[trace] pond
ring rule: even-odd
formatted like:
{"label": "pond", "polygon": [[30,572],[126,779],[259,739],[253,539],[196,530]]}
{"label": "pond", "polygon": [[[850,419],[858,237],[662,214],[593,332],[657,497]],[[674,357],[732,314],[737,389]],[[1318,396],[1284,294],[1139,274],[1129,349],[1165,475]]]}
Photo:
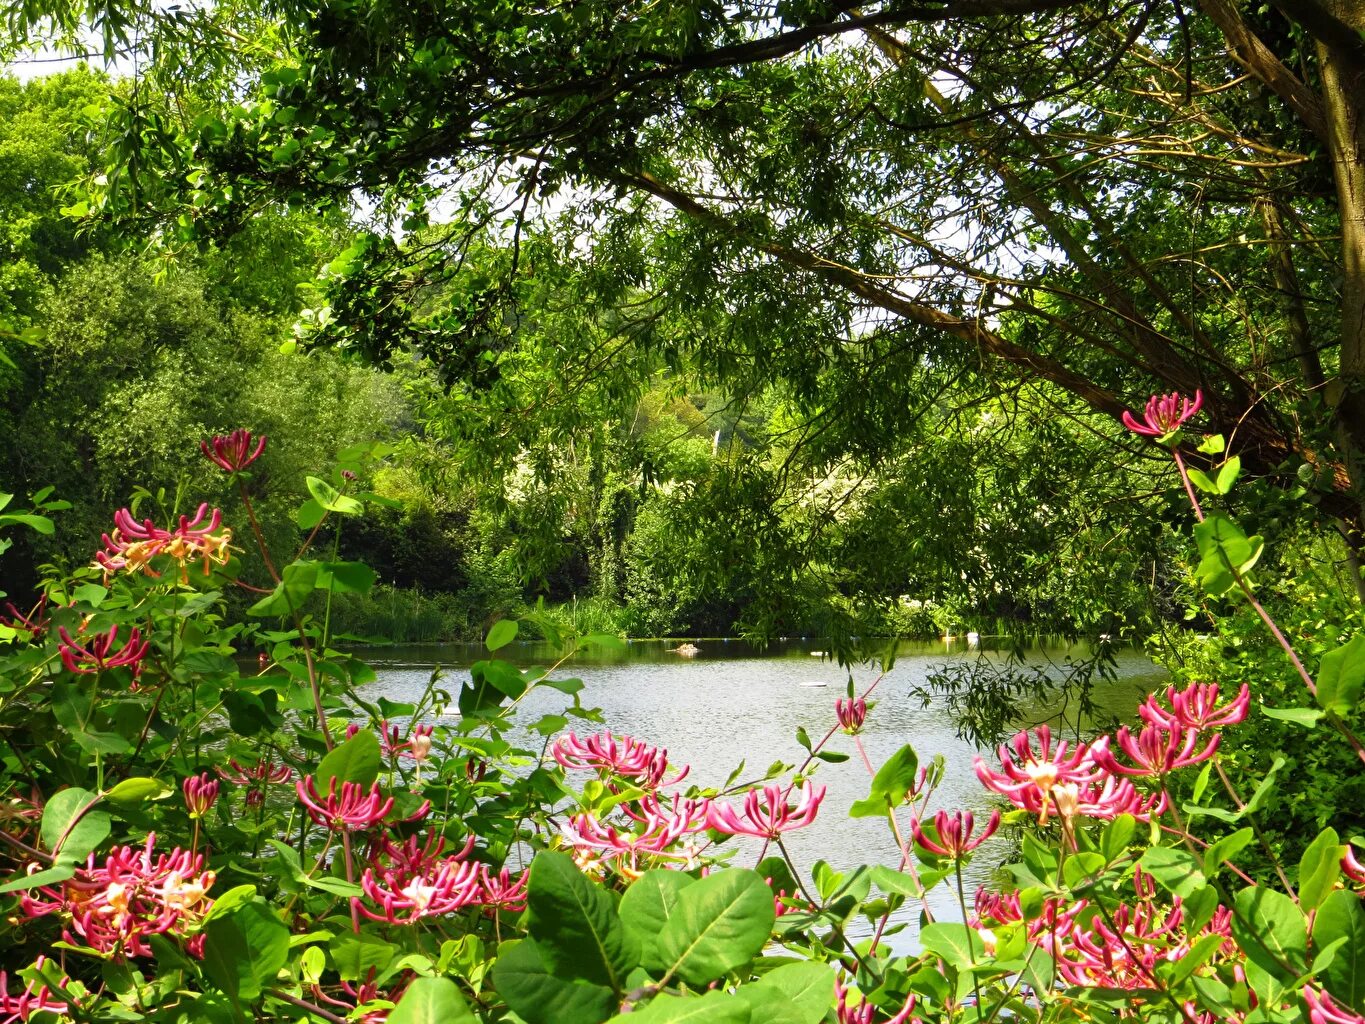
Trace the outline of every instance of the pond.
{"label": "pond", "polygon": [[[690,659],[669,651],[678,641],[632,641],[621,651],[595,651],[575,657],[555,675],[583,679],[582,704],[601,709],[607,728],[667,749],[672,764],[692,766],[687,784],[720,787],[742,760],[747,764],[741,779],[760,778],[772,762],[799,763],[806,756],[795,735],[801,726],[817,741],[834,723],[834,701],[845,694],[850,672],[822,655],[819,641],[785,641],[758,649],[740,640],[695,640],[700,652]],[[1001,803],[981,786],[971,769],[977,749],[957,735],[957,725],[942,699],[926,705],[911,692],[924,685],[929,671],[948,662],[979,658],[1003,661],[1005,653],[942,643],[901,645],[894,668],[878,685],[861,739],[875,768],[908,742],[923,764],[942,754],[948,769],[929,809],[970,809],[982,820]],[[864,864],[899,863],[896,843],[883,819],[849,818],[848,807],[868,793],[870,777],[852,738],[838,732],[826,748],[851,755],[847,763],[819,765],[815,776],[828,790],[818,818],[810,828],[788,834],[788,849],[805,873],[820,858],[842,871]],[[488,654],[475,644],[389,648],[365,654],[380,676],[368,693],[399,701],[416,700],[437,664],[449,670],[443,686],[453,694],[466,676],[461,670]],[[1163,682],[1164,673],[1137,651],[1117,654],[1117,679],[1097,689],[1097,704],[1123,719],[1131,717],[1141,696]],[[1002,833],[978,851],[965,876],[968,898],[1010,852],[1010,839]],[[521,720],[530,722],[563,709],[565,697],[546,688],[525,699]],[[541,644],[512,644],[498,655],[523,666],[553,664],[554,652]],[[961,919],[955,896],[943,885],[931,895],[930,907],[938,920]],[[899,950],[913,947],[918,905],[904,907],[900,916],[911,926],[893,940]],[[1029,663],[1055,665],[1059,675],[1066,650],[1043,648],[1028,654]],[[872,667],[854,667],[850,674],[859,693],[878,676]],[[752,866],[758,845],[738,843],[734,865]],[[576,723],[580,735],[602,727]]]}

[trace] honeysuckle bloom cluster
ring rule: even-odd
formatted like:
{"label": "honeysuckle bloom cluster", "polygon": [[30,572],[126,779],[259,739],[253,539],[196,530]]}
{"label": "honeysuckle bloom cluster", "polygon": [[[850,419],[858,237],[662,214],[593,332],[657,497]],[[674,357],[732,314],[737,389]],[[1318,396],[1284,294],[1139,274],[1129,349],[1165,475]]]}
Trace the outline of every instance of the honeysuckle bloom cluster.
{"label": "honeysuckle bloom cluster", "polygon": [[1138,421],[1131,412],[1125,410],[1121,418],[1125,427],[1134,433],[1149,437],[1161,437],[1173,432],[1199,412],[1203,402],[1202,391],[1196,390],[1193,400],[1177,393],[1151,396],[1147,403],[1142,421]]}
{"label": "honeysuckle bloom cluster", "polygon": [[1138,709],[1139,716],[1150,725],[1161,726],[1170,730],[1207,730],[1238,724],[1244,721],[1249,708],[1250,692],[1246,683],[1242,685],[1237,696],[1223,706],[1217,705],[1221,690],[1217,684],[1192,683],[1183,691],[1178,691],[1173,687],[1167,687],[1165,694],[1169,709],[1161,705],[1153,693]]}
{"label": "honeysuckle bloom cluster", "polygon": [[[299,799],[314,822],[333,831],[366,831],[382,821],[393,811],[394,799],[382,795],[378,781],[367,787],[359,783],[340,782],[334,777],[330,779],[326,796],[319,794],[313,775],[308,775],[296,782],[296,790]],[[430,801],[423,801],[422,805],[404,821],[417,821],[430,811]]]}
{"label": "honeysuckle bloom cluster", "polygon": [[621,810],[640,827],[622,829],[584,813],[573,815],[563,829],[564,842],[576,851],[592,850],[602,862],[619,861],[619,868],[628,876],[638,873],[640,856],[645,855],[655,858],[680,857],[685,860],[691,856],[685,851],[679,854],[672,853],[671,848],[686,836],[706,829],[710,801],[674,796],[669,807],[663,806],[657,795],[651,794],[638,801],[638,809],[626,807]]}
{"label": "honeysuckle bloom cluster", "polygon": [[375,980],[375,969],[371,968],[365,981],[358,984],[342,981],[338,986],[342,994],[349,997],[349,1001],[339,999],[327,994],[321,986],[312,985],[312,993],[319,1001],[347,1011],[346,1019],[361,1024],[385,1024],[390,1012],[389,1008],[380,1008],[357,1014],[358,1009],[366,1004],[381,1001],[397,1004],[411,982],[411,977],[406,977],[396,986],[386,992],[381,990]]}
{"label": "honeysuckle bloom cluster", "polygon": [[1359,861],[1351,847],[1347,845],[1341,860],[1341,868],[1347,878],[1360,885],[1365,885],[1365,866]]}
{"label": "honeysuckle bloom cluster", "polygon": [[245,768],[235,759],[229,759],[230,770],[221,767],[217,769],[223,779],[248,788],[245,800],[246,806],[257,806],[264,802],[266,785],[284,783],[292,777],[292,770],[287,765],[275,764],[268,758],[263,758],[250,768]]}
{"label": "honeysuckle bloom cluster", "polygon": [[47,613],[49,598],[44,594],[37,604],[28,613],[24,613],[11,602],[4,603],[9,615],[0,615],[0,623],[17,631],[27,633],[30,641],[44,634],[50,624],[50,617]]}
{"label": "honeysuckle bloom cluster", "polygon": [[261,435],[253,439],[252,433],[248,429],[240,428],[225,436],[218,435],[207,441],[200,441],[200,447],[205,457],[228,473],[235,473],[244,470],[257,460],[263,452],[267,442],[267,435]]}
{"label": "honeysuckle bloom cluster", "polygon": [[487,865],[480,865],[480,882],[482,890],[479,903],[489,910],[502,910],[517,914],[526,908],[529,880],[529,868],[514,879],[509,868],[503,867],[495,876]]}
{"label": "honeysuckle bloom cluster", "polygon": [[206,894],[215,881],[215,872],[204,870],[204,857],[176,848],[153,858],[155,836],[153,832],[142,847],[116,846],[99,865],[93,852],[85,865],[59,886],[43,887],[21,894],[22,911],[30,918],[58,914],[65,919],[64,937],[70,942],[87,945],[102,953],[120,956],[152,956],[147,940],[153,934],[169,934],[187,939],[187,948],[198,956],[203,944],[201,935],[189,935],[213,904]]}
{"label": "honeysuckle bloom cluster", "polygon": [[[881,1011],[872,1004],[860,999],[853,1003],[849,1002],[850,989],[846,986],[844,976],[840,973],[835,980],[835,996],[834,1005],[838,1024],[873,1024],[877,1021]],[[916,996],[911,993],[901,1008],[894,1016],[887,1018],[884,1024],[905,1024],[909,1021],[919,1019],[911,1017],[917,1001]]]}
{"label": "honeysuckle bloom cluster", "polygon": [[359,912],[373,920],[402,925],[413,924],[425,917],[444,915],[480,901],[483,892],[480,865],[450,857],[436,863],[429,871],[413,874],[401,869],[378,872],[373,868],[366,868],[361,879],[361,886],[367,900],[378,909],[373,910],[360,897],[352,900]]}
{"label": "honeysuckle bloom cluster", "polygon": [[131,628],[121,647],[118,642],[119,626],[113,625],[107,632],[96,635],[82,643],[75,638],[63,627],[59,627],[59,654],[63,665],[68,671],[79,674],[94,674],[117,667],[130,667],[135,677],[140,674],[140,667],[149,645],[137,628]]}
{"label": "honeysuckle bloom cluster", "polygon": [[801,786],[799,797],[795,806],[789,806],[786,791],[774,783],[747,793],[740,809],[717,801],[711,803],[707,810],[707,827],[732,835],[747,835],[770,840],[778,840],[783,833],[808,826],[814,821],[826,789],[807,780]]}
{"label": "honeysuckle bloom cluster", "polygon": [[1000,810],[994,811],[980,834],[973,836],[975,821],[972,812],[957,811],[950,815],[946,810],[937,812],[934,821],[935,838],[926,834],[918,817],[912,819],[912,832],[915,843],[923,849],[935,855],[956,860],[961,858],[978,847],[993,835],[999,827],[1001,816]]}
{"label": "honeysuckle bloom cluster", "polygon": [[1308,1007],[1310,1024],[1365,1024],[1365,1018],[1339,1003],[1328,993],[1310,985],[1303,988],[1303,997]]}
{"label": "honeysuckle bloom cluster", "polygon": [[638,788],[650,790],[678,784],[690,772],[690,766],[683,766],[677,775],[665,783],[664,778],[669,769],[667,751],[627,736],[618,737],[604,731],[581,740],[572,732],[555,740],[550,749],[551,756],[564,768],[575,770],[593,770],[627,779]]}
{"label": "honeysuckle bloom cluster", "polygon": [[836,702],[836,716],[842,730],[851,735],[856,734],[862,730],[867,715],[867,704],[863,698],[838,698]]}
{"label": "honeysuckle bloom cluster", "polygon": [[[1065,900],[1057,897],[1049,897],[1043,901],[1042,912],[1027,923],[1026,933],[1030,943],[1039,947],[1051,954],[1055,952],[1056,937],[1070,934],[1076,920],[1090,904],[1084,899]],[[1020,923],[1026,920],[1017,893],[1001,894],[991,892],[982,886],[976,893],[974,917],[969,924],[981,933],[988,949],[994,942],[991,926]]]}
{"label": "honeysuckle bloom cluster", "polygon": [[[11,1024],[28,1021],[33,1014],[42,1012],[64,1015],[70,1009],[67,1002],[54,998],[50,988],[43,984],[25,983],[21,991],[16,994],[11,993],[7,971],[0,970],[0,1015],[0,1024]],[[47,962],[46,956],[39,956],[32,966],[36,970],[41,970]],[[64,977],[61,984],[63,988],[68,980]]]}
{"label": "honeysuckle bloom cluster", "polygon": [[1112,740],[1132,763],[1126,764],[1116,758],[1105,737],[1091,747],[1091,756],[1096,765],[1111,773],[1140,777],[1162,778],[1175,770],[1203,762],[1215,753],[1222,738],[1219,732],[1202,741],[1199,730],[1172,728],[1163,723],[1144,726],[1135,736],[1127,726],[1120,727]]}
{"label": "honeysuckle bloom cluster", "polygon": [[193,518],[181,515],[175,530],[159,528],[150,518],[138,522],[126,507],[114,514],[115,530],[102,536],[105,550],[95,553],[96,564],[103,569],[106,579],[120,571],[144,572],[153,577],[160,575],[151,568],[151,560],[163,554],[180,564],[182,579],[188,580],[188,563],[201,561],[204,574],[208,576],[214,564],[222,565],[228,562],[231,530],[223,527],[221,511],[215,508],[210,514],[208,503],[200,505]]}
{"label": "honeysuckle bloom cluster", "polygon": [[192,819],[202,818],[212,807],[218,798],[220,787],[219,780],[212,778],[207,772],[200,775],[188,777],[183,781],[182,788],[186,806]]}

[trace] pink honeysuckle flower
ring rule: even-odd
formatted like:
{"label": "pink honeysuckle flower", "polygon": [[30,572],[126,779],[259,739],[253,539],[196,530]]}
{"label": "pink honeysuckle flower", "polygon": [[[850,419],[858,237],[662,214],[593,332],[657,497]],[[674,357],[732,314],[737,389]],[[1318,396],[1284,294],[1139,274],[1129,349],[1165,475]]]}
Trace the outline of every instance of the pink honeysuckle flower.
{"label": "pink honeysuckle flower", "polygon": [[355,985],[345,981],[339,983],[340,992],[349,998],[349,1002],[329,996],[319,985],[310,986],[316,1000],[348,1011],[345,1019],[361,1024],[385,1024],[390,1012],[388,1008],[381,1008],[357,1015],[358,1007],[381,1000],[397,1004],[411,983],[411,976],[387,992],[381,991],[375,980],[376,969],[371,967],[365,981]]}
{"label": "pink honeysuckle flower", "polygon": [[414,726],[407,742],[407,755],[419,764],[423,764],[429,757],[432,748],[434,727],[429,724],[419,724]]}
{"label": "pink honeysuckle flower", "polygon": [[1128,780],[1106,776],[1100,786],[1070,782],[1054,785],[1050,793],[1052,807],[1066,823],[1080,816],[1110,821],[1121,814],[1129,814],[1140,820],[1146,821],[1154,814],[1159,815],[1166,809],[1167,803],[1164,790],[1144,798]]}
{"label": "pink honeysuckle flower", "polygon": [[143,640],[137,627],[131,628],[124,644],[116,650],[119,628],[115,624],[105,633],[92,637],[83,646],[62,627],[57,628],[60,637],[59,652],[62,663],[67,670],[79,674],[93,674],[113,668],[127,666],[131,668],[135,677],[140,674],[141,662],[149,646],[149,641]]}
{"label": "pink honeysuckle flower", "polygon": [[628,779],[640,789],[656,789],[663,785],[674,785],[687,776],[690,766],[683,766],[678,775],[666,783],[662,780],[669,768],[666,751],[656,748],[630,737],[615,737],[609,731],[604,731],[581,741],[573,732],[556,740],[549,751],[556,761],[566,769],[591,770],[613,774]]}
{"label": "pink honeysuckle flower", "polygon": [[865,721],[867,710],[867,705],[865,699],[838,698],[836,702],[836,716],[843,731],[851,735],[857,734],[861,731]]}
{"label": "pink honeysuckle flower", "polygon": [[490,910],[502,910],[514,913],[518,913],[525,909],[529,880],[529,869],[523,871],[517,879],[513,880],[509,869],[505,866],[494,876],[487,865],[480,865],[479,871],[480,893],[479,902]]}
{"label": "pink honeysuckle flower", "polygon": [[[707,814],[710,801],[676,797],[670,809],[664,809],[652,794],[640,801],[640,812],[627,811],[627,815],[644,827],[638,830],[622,830],[587,813],[572,815],[564,829],[564,840],[577,851],[587,849],[600,851],[600,860],[624,859],[622,870],[629,874],[636,872],[640,855],[665,856],[673,845],[687,835],[703,830],[708,824]],[[686,859],[689,854],[678,855]]]}
{"label": "pink honeysuckle flower", "polygon": [[395,924],[410,925],[425,917],[440,916],[479,902],[482,894],[480,865],[451,858],[439,862],[430,872],[419,874],[389,870],[378,873],[372,868],[366,868],[360,883],[365,896],[380,909],[372,911],[361,898],[353,898],[353,904],[359,912],[372,920]]}
{"label": "pink honeysuckle flower", "polygon": [[11,602],[6,602],[5,606],[9,612],[8,616],[0,615],[0,623],[14,630],[27,633],[30,641],[44,634],[50,624],[50,615],[46,614],[50,598],[45,594],[26,615]]}
{"label": "pink honeysuckle flower", "polygon": [[[0,969],[0,1015],[0,1024],[14,1024],[28,1021],[33,1014],[41,1012],[65,1015],[69,1010],[69,1004],[54,998],[49,987],[45,984],[25,983],[23,989],[16,995],[10,992],[7,972]],[[47,962],[47,956],[39,956],[32,966],[34,970],[41,970]],[[70,980],[63,975],[61,987],[65,986]]]}
{"label": "pink honeysuckle flower", "polygon": [[[1026,933],[1030,942],[1050,953],[1069,936],[1077,920],[1089,905],[1086,899],[1065,900],[1057,897],[1049,897],[1043,901],[1042,914],[1027,923]],[[980,930],[988,930],[986,926],[1019,923],[1025,919],[1017,893],[1003,894],[992,893],[983,887],[977,890],[975,901],[975,912],[968,925]]]}
{"label": "pink honeysuckle flower", "polygon": [[1198,729],[1173,729],[1161,724],[1148,724],[1135,737],[1127,726],[1120,727],[1113,740],[1133,764],[1125,765],[1115,757],[1109,745],[1102,740],[1091,747],[1092,757],[1096,765],[1111,773],[1140,777],[1162,778],[1175,770],[1205,761],[1216,753],[1222,734],[1214,732],[1202,749],[1198,749],[1201,738]]}
{"label": "pink honeysuckle flower", "polygon": [[[880,1014],[878,1008],[862,999],[851,1005],[848,1000],[850,989],[844,984],[845,977],[840,971],[835,980],[835,1007],[837,1024],[874,1024]],[[901,1008],[895,1015],[887,1019],[883,1024],[905,1024],[909,1021],[919,1019],[911,1017],[917,1001],[915,994],[910,994]]]}
{"label": "pink honeysuckle flower", "polygon": [[1312,1024],[1365,1024],[1365,1018],[1339,1003],[1327,992],[1309,985],[1304,987],[1303,996],[1309,1010],[1309,1019]]}
{"label": "pink honeysuckle flower", "polygon": [[257,460],[263,452],[267,442],[267,435],[262,435],[254,439],[255,443],[253,450],[253,436],[250,431],[240,428],[225,436],[214,436],[210,441],[201,441],[200,447],[205,457],[228,473],[241,472]]}
{"label": "pink honeysuckle flower", "polygon": [[[307,775],[296,783],[297,796],[315,823],[334,831],[364,831],[379,823],[392,811],[395,799],[382,797],[378,782],[373,783],[368,789],[359,783],[341,782],[339,788],[336,777],[330,778],[328,791],[325,797],[319,794],[312,775]],[[403,820],[416,822],[430,810],[430,802],[425,800],[416,813]]]}
{"label": "pink honeysuckle flower", "polygon": [[218,798],[220,787],[219,780],[212,778],[207,772],[197,776],[187,777],[182,783],[183,794],[191,819],[202,818],[212,807]]}
{"label": "pink honeysuckle flower", "polygon": [[[415,835],[410,835],[400,843],[396,843],[386,834],[378,833],[369,858],[372,867],[386,867],[412,875],[429,874],[434,870],[446,846],[446,839],[433,831],[424,841]],[[464,862],[473,850],[476,837],[471,833],[462,848],[444,859]]]}
{"label": "pink honeysuckle flower", "polygon": [[999,810],[993,811],[980,836],[972,837],[975,822],[972,812],[957,811],[950,815],[946,810],[937,812],[934,821],[937,840],[924,833],[920,817],[912,817],[911,824],[914,841],[923,849],[935,855],[957,860],[974,850],[994,834],[1000,825],[1001,815]]}
{"label": "pink honeysuckle flower", "polygon": [[[28,918],[58,914],[66,919],[65,941],[82,943],[104,953],[120,956],[152,956],[147,938],[155,933],[186,937],[213,905],[206,893],[215,881],[215,872],[204,870],[204,856],[177,848],[152,860],[155,834],[151,833],[142,848],[116,846],[99,867],[92,852],[84,866],[58,887],[42,887],[21,894],[21,907]],[[197,956],[202,949],[202,934],[188,938],[187,948]]]}
{"label": "pink honeysuckle flower", "polygon": [[1357,884],[1365,885],[1365,865],[1358,860],[1352,847],[1347,845],[1341,860],[1341,869],[1346,876]]}
{"label": "pink honeysuckle flower", "polygon": [[1249,687],[1243,683],[1237,696],[1225,706],[1218,707],[1219,685],[1191,683],[1183,692],[1169,686],[1164,693],[1170,710],[1159,705],[1155,694],[1150,695],[1137,711],[1149,725],[1160,725],[1170,729],[1185,729],[1204,730],[1239,724],[1245,719],[1249,705]]}
{"label": "pink honeysuckle flower", "polygon": [[1152,986],[1157,963],[1162,960],[1177,961],[1189,952],[1189,944],[1180,931],[1183,913],[1178,896],[1169,911],[1146,899],[1133,905],[1122,904],[1111,912],[1112,928],[1102,915],[1092,916],[1085,927],[1073,927],[1064,942],[1058,942],[1056,951],[1057,969],[1068,984],[1086,987],[1147,988]]}
{"label": "pink honeysuckle flower", "polygon": [[1051,812],[1054,787],[1071,783],[1083,787],[1098,781],[1104,773],[1096,768],[1091,756],[1091,747],[1078,745],[1068,753],[1069,745],[1066,741],[1059,742],[1054,753],[1050,728],[1042,724],[1032,731],[1039,747],[1035,754],[1029,731],[1020,732],[1006,745],[1001,745],[998,751],[1002,767],[998,772],[989,768],[981,756],[974,759],[975,772],[984,786],[1007,797],[1014,804],[1039,815],[1040,822],[1044,823]]}
{"label": "pink honeysuckle flower", "polygon": [[264,802],[265,788],[267,784],[278,784],[288,781],[292,776],[292,769],[282,764],[276,765],[267,757],[262,759],[250,769],[245,768],[234,759],[229,759],[230,771],[219,766],[218,772],[225,780],[241,785],[249,787],[245,802],[247,806],[257,806]]}
{"label": "pink honeysuckle flower", "polygon": [[801,786],[799,801],[795,807],[788,807],[786,793],[776,784],[766,785],[761,792],[753,789],[746,794],[742,807],[743,818],[733,806],[713,801],[707,809],[706,827],[731,835],[746,835],[773,840],[779,839],[782,833],[807,826],[813,822],[826,789],[807,780]]}
{"label": "pink honeysuckle flower", "polygon": [[222,527],[221,511],[215,507],[210,515],[208,503],[202,503],[193,518],[182,515],[175,530],[166,530],[156,526],[151,519],[136,521],[127,507],[114,514],[115,529],[112,534],[103,535],[105,550],[95,554],[96,564],[103,569],[106,579],[118,571],[142,571],[154,577],[160,576],[150,566],[151,560],[160,555],[167,555],[180,564],[182,581],[188,579],[188,562],[202,561],[204,574],[208,576],[214,564],[224,565],[228,560],[232,531]]}
{"label": "pink honeysuckle flower", "polygon": [[1176,430],[1196,414],[1202,406],[1202,391],[1196,390],[1193,401],[1174,392],[1168,395],[1154,395],[1148,400],[1142,422],[1138,421],[1129,411],[1125,410],[1121,418],[1125,427],[1134,433],[1149,437],[1162,437]]}

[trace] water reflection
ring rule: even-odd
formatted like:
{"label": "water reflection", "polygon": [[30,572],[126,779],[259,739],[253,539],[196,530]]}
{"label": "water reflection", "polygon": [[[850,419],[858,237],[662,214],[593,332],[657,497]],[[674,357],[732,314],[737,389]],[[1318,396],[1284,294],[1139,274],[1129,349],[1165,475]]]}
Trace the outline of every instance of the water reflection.
{"label": "water reflection", "polygon": [[[693,766],[688,782],[719,787],[742,760],[747,763],[742,779],[759,778],[772,762],[798,763],[806,756],[795,735],[801,726],[816,740],[835,723],[834,706],[851,676],[859,693],[878,677],[874,668],[845,669],[810,652],[822,650],[819,641],[789,641],[758,650],[740,641],[700,640],[698,656],[686,659],[666,650],[677,642],[637,640],[620,652],[598,651],[578,656],[556,674],[584,680],[583,704],[600,708],[611,731],[631,734],[669,751],[670,761]],[[911,692],[925,684],[928,671],[948,660],[975,658],[1004,659],[1004,653],[940,644],[902,646],[894,668],[878,684],[862,738],[874,768],[908,742],[924,763],[941,754],[949,767],[931,809],[969,809],[983,819],[995,804],[971,772],[975,748],[957,735],[956,725],[940,701],[927,706]],[[820,764],[814,776],[829,789],[816,824],[790,835],[788,848],[805,873],[818,858],[841,870],[877,863],[897,864],[900,855],[884,820],[848,818],[848,807],[868,793],[869,776],[852,738],[838,733],[826,748],[851,755],[845,764]],[[397,701],[415,700],[425,687],[434,664],[449,668],[445,688],[457,692],[467,666],[487,654],[473,644],[394,648],[366,655],[380,675],[370,692]],[[1146,658],[1132,651],[1118,654],[1117,681],[1097,688],[1097,705],[1129,718],[1141,696],[1161,682],[1162,673]],[[980,849],[965,878],[968,895],[989,878],[1009,851],[1010,838],[1003,832]],[[524,722],[562,710],[564,696],[545,689],[524,700]],[[534,644],[517,644],[498,654],[521,665],[552,664],[555,652]],[[931,897],[931,910],[940,920],[961,917],[953,894],[942,886]],[[735,841],[735,864],[751,865],[759,844]],[[1065,651],[1039,650],[1029,660],[1059,664]],[[914,946],[913,926],[892,940],[901,951]],[[918,908],[907,907],[901,914],[912,925]]]}

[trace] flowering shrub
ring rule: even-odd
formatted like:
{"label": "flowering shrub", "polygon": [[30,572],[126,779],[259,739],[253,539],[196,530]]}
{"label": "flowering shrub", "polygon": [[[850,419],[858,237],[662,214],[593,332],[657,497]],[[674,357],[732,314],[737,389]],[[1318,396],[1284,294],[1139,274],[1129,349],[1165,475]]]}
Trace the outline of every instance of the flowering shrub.
{"label": "flowering shrub", "polygon": [[[964,1021],[1365,1022],[1365,867],[1332,827],[1322,830],[1297,865],[1278,864],[1258,824],[1274,777],[1245,780],[1220,752],[1222,735],[1264,712],[1332,731],[1359,753],[1353,722],[1365,680],[1365,640],[1328,653],[1311,676],[1286,639],[1283,646],[1316,707],[1263,709],[1248,689],[1205,680],[1149,696],[1114,735],[1060,738],[1045,725],[1021,732],[973,768],[1001,805],[985,819],[934,802],[944,766],[921,766],[910,746],[875,766],[861,744],[875,686],[838,699],[800,766],[724,792],[686,785],[690,771],[643,738],[565,730],[569,718],[601,724],[580,701],[581,683],[487,658],[448,694],[439,675],[413,704],[365,697],[374,672],[331,642],[330,596],[371,586],[367,568],[313,552],[323,522],[364,513],[367,452],[348,452],[298,513],[309,538],[287,562],[261,551],[270,580],[246,580],[218,510],[149,517],[122,509],[87,571],[49,582],[27,612],[11,605],[0,650],[0,777],[7,792],[0,847],[5,918],[0,1024],[33,1020],[418,1022],[860,1024]],[[829,813],[815,771],[837,758],[824,747],[838,733],[853,739],[871,782],[851,814],[885,820],[900,849],[899,863],[839,872],[792,862],[784,837]],[[1237,476],[1232,458],[1214,479],[1185,465],[1181,433],[1200,401],[1156,398],[1130,430],[1170,448],[1196,516],[1200,584],[1212,594],[1241,593],[1282,640],[1248,582],[1260,544],[1224,515],[1203,510],[1195,489],[1223,495]],[[241,431],[203,442],[203,453],[241,488],[249,535],[260,541],[249,470],[266,441]],[[536,687],[558,690],[570,706],[532,726],[546,738],[544,750],[518,748],[509,727],[521,698]],[[997,884],[968,894],[963,869],[993,835],[1008,836],[1017,853]],[[907,908],[921,907],[916,950],[895,951],[886,940]],[[224,620],[223,593],[245,587],[257,597],[247,624]],[[956,890],[961,917],[935,920],[926,894],[939,885]],[[1238,861],[1260,844],[1278,882],[1259,885]],[[761,848],[752,864],[726,854],[735,835]],[[490,654],[517,636],[514,621],[489,631]]]}

